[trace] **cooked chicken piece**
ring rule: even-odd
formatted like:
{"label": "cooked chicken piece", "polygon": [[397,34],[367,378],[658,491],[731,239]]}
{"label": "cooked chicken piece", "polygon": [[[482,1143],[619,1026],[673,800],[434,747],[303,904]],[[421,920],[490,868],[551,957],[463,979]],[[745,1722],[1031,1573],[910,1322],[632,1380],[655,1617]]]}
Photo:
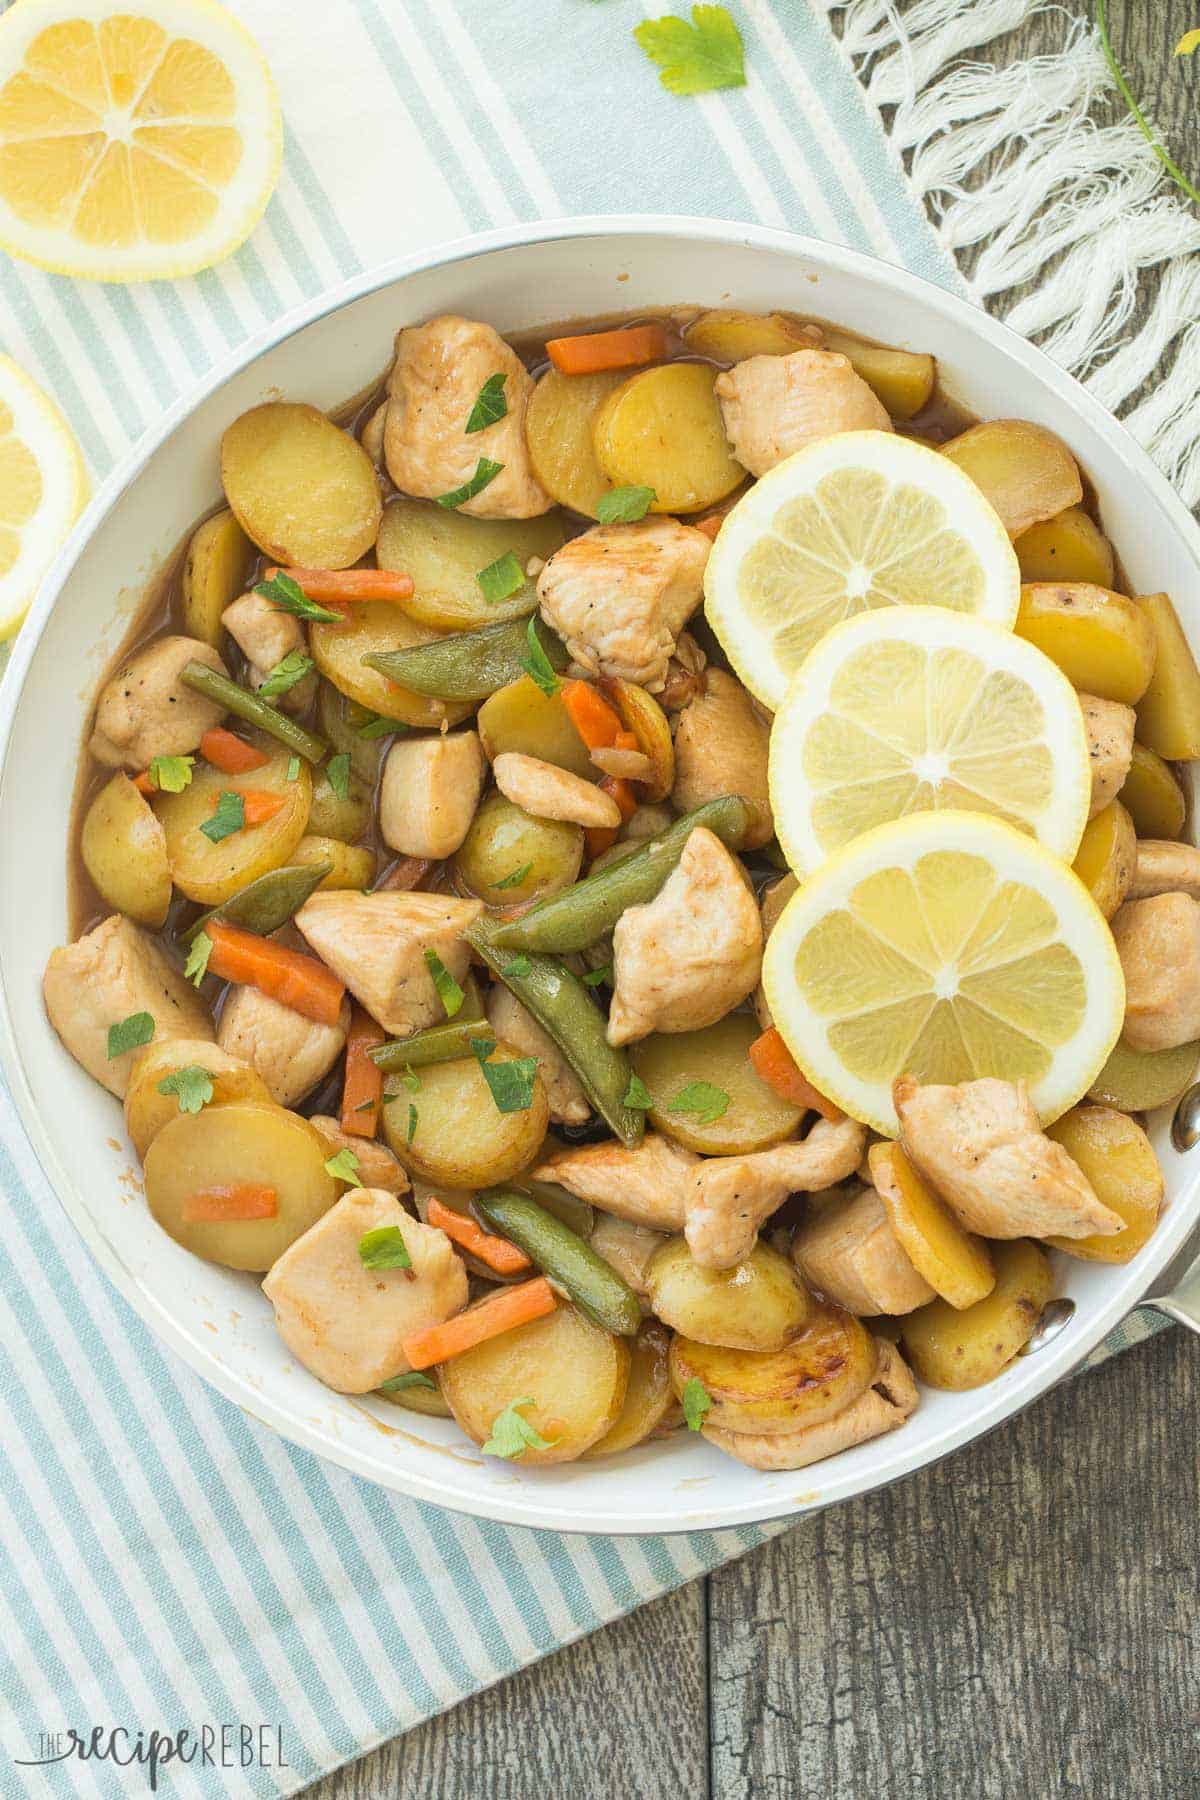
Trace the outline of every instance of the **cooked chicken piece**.
{"label": "cooked chicken piece", "polygon": [[379,798],[380,830],[385,843],[402,855],[439,860],[451,856],[461,847],[472,822],[484,782],[487,765],[477,731],[466,731],[397,740],[390,748],[385,762]]}
{"label": "cooked chicken piece", "polygon": [[105,685],[98,703],[88,751],[103,765],[142,771],[155,756],[183,755],[195,751],[204,732],[220,723],[225,709],[188,688],[178,677],[187,663],[194,660],[221,674],[229,673],[217,651],[208,644],[182,635],[159,638],[133,655]]}
{"label": "cooked chicken piece", "polygon": [[[478,494],[460,504],[458,511],[484,518],[530,518],[547,512],[553,503],[536,479],[525,440],[525,416],[534,384],[520,359],[491,326],[454,315],[443,315],[421,325],[400,330],[396,340],[396,358],[388,383],[388,403],[383,439],[387,473],[404,494],[435,499],[469,483],[482,457],[501,465],[500,471]],[[480,430],[467,433],[468,422],[484,384],[497,375],[504,375],[505,416]]]}
{"label": "cooked chicken piece", "polygon": [[350,1004],[345,1000],[336,1026],[327,1026],[310,1019],[249,986],[232,986],[221,1013],[217,1041],[223,1049],[250,1064],[262,1079],[276,1103],[289,1108],[308,1095],[331,1070],[345,1047],[350,1019]]}
{"label": "cooked chicken piece", "polygon": [[707,663],[706,653],[687,630],[679,632],[674,654],[669,661],[665,685],[658,696],[661,706],[669,713],[681,710],[703,687],[702,677]]}
{"label": "cooked chicken piece", "polygon": [[402,1196],[410,1191],[411,1184],[407,1173],[392,1152],[381,1142],[346,1133],[335,1118],[314,1113],[308,1120],[327,1143],[331,1156],[348,1149],[356,1159],[363,1186]]}
{"label": "cooked chicken piece", "polygon": [[570,1124],[583,1124],[591,1115],[591,1110],[581,1085],[556,1044],[508,988],[498,981],[489,990],[486,1005],[487,1018],[497,1037],[524,1055],[536,1058],[547,1093],[552,1121]]}
{"label": "cooked chicken piece", "polygon": [[375,409],[361,431],[360,440],[363,448],[378,470],[384,469],[384,442],[388,403],[385,398]]}
{"label": "cooked chicken piece", "polygon": [[1194,900],[1200,900],[1200,850],[1191,845],[1167,840],[1147,840],[1138,840],[1134,877],[1126,898],[1132,901],[1170,893],[1182,893]]}
{"label": "cooked chicken piece", "polygon": [[534,1178],[557,1184],[605,1211],[631,1223],[667,1233],[678,1233],[683,1227],[694,1172],[701,1158],[653,1132],[649,1132],[631,1149],[612,1141],[557,1151],[533,1170]]}
{"label": "cooked chicken piece", "polygon": [[1121,907],[1110,922],[1125,977],[1126,1005],[1123,1040],[1130,1049],[1141,1051],[1170,1049],[1200,1038],[1200,904],[1184,892],[1170,892],[1131,901]]}
{"label": "cooked chicken piece", "polygon": [[573,823],[586,827],[617,828],[621,822],[621,812],[615,800],[594,783],[539,758],[519,752],[504,752],[497,756],[493,765],[493,776],[502,795],[534,817]]}
{"label": "cooked chicken piece", "polygon": [[[307,654],[307,642],[301,622],[261,594],[252,591],[244,594],[222,612],[222,622],[248,660],[251,684],[255,690],[260,688],[277,665],[292,652]],[[288,712],[304,712],[315,696],[318,676],[311,671],[303,679],[276,699],[275,703]]]}
{"label": "cooked chicken piece", "polygon": [[894,1081],[893,1094],[905,1152],[966,1229],[997,1240],[1026,1237],[1110,1235],[1123,1228],[1119,1215],[1102,1205],[1082,1171],[1062,1146],[1045,1136],[1025,1085],[987,1077],[958,1085],[922,1085],[907,1074]]}
{"label": "cooked chicken piece", "polygon": [[650,1261],[658,1249],[669,1240],[669,1234],[652,1230],[617,1217],[601,1214],[597,1219],[589,1241],[592,1249],[614,1268],[641,1300],[645,1300],[648,1295],[646,1272]]}
{"label": "cooked chicken piece", "polygon": [[663,688],[679,632],[701,602],[704,570],[712,544],[704,534],[667,516],[631,523],[596,526],[571,539],[550,558],[538,581],[538,598],[545,621],[563,638],[571,656],[587,675],[606,674],[634,681],[654,694]]}
{"label": "cooked chicken piece", "polygon": [[733,454],[753,475],[760,476],[811,441],[858,429],[893,430],[891,419],[883,405],[842,354],[818,349],[803,349],[787,355],[759,355],[745,359],[717,377],[715,388]]}
{"label": "cooked chicken piece", "polygon": [[296,914],[295,922],[310,945],[385,1030],[401,1037],[441,1020],[445,1015],[425,953],[431,952],[459,984],[466,978],[470,955],[462,935],[482,913],[482,903],[420,892],[377,891],[370,894],[341,890],[315,893]]}
{"label": "cooked chicken piece", "polygon": [[822,1190],[848,1177],[859,1164],[865,1133],[860,1123],[847,1118],[835,1123],[818,1119],[806,1138],[741,1156],[705,1159],[693,1173],[686,1203],[685,1234],[695,1263],[707,1268],[732,1268],[750,1255],[760,1226],[792,1193]]}
{"label": "cooked chicken piece", "polygon": [[873,1383],[852,1404],[823,1423],[798,1430],[770,1435],[732,1432],[702,1425],[703,1435],[719,1449],[754,1468],[767,1471],[785,1471],[803,1468],[898,1428],[909,1418],[919,1402],[916,1383],[895,1346],[882,1338],[878,1342],[879,1367]]}
{"label": "cooked chicken piece", "polygon": [[[368,1393],[411,1367],[401,1346],[409,1334],[447,1319],[465,1307],[469,1290],[465,1266],[442,1231],[419,1223],[386,1189],[352,1188],[274,1263],[263,1284],[282,1338],[297,1360],[328,1387],[343,1393]],[[367,1268],[360,1254],[360,1242],[368,1232],[392,1227],[400,1231],[412,1268]]]}
{"label": "cooked chicken piece", "polygon": [[608,1030],[609,1043],[619,1046],[658,1031],[674,1033],[699,1029],[721,1018],[755,990],[761,972],[762,932],[757,905],[739,866],[715,834],[702,827],[691,831],[678,864],[653,901],[628,908],[614,927],[614,985]]}
{"label": "cooked chicken piece", "polygon": [[52,950],[42,981],[47,1016],[65,1047],[87,1072],[112,1093],[123,1098],[139,1046],[108,1060],[108,1030],[133,1015],[147,1011],[154,1019],[153,1043],[182,1038],[214,1040],[213,1024],[206,1005],[149,934],[123,915],[115,913],[73,944]]}
{"label": "cooked chicken piece", "polygon": [[1092,785],[1089,817],[1093,817],[1118,796],[1128,774],[1131,762],[1136,715],[1133,707],[1080,692],[1078,697],[1082,709],[1091,765]]}
{"label": "cooked chicken piece", "polygon": [[599,746],[589,751],[589,758],[592,764],[604,776],[635,782],[651,781],[656,773],[653,760],[641,750]]}
{"label": "cooked chicken piece", "polygon": [[935,1289],[917,1272],[895,1233],[876,1190],[865,1187],[832,1203],[802,1225],[793,1239],[792,1257],[807,1282],[827,1297],[857,1315],[902,1315],[935,1298]]}
{"label": "cooked chicken piece", "polygon": [[[764,947],[787,902],[798,889],[799,884],[795,876],[789,873],[772,882],[762,890],[760,909]],[[774,1024],[764,988],[760,981],[755,993],[754,1008],[760,1025],[764,1031],[771,1029]]]}
{"label": "cooked chicken piece", "polygon": [[702,691],[681,711],[675,736],[676,771],[672,802],[684,814],[711,799],[731,794],[740,796],[752,808],[752,822],[737,849],[759,848],[775,835],[768,790],[769,726],[744,687],[725,671],[714,667],[707,670]]}

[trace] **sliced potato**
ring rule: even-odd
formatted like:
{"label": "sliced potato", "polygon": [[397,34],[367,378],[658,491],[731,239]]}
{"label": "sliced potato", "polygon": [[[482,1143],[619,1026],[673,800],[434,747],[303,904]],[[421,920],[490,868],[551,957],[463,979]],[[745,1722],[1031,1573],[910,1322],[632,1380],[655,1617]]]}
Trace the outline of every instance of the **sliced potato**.
{"label": "sliced potato", "polygon": [[212,1076],[212,1097],[204,1104],[209,1108],[245,1101],[267,1106],[272,1104],[269,1091],[257,1071],[213,1042],[199,1039],[171,1039],[149,1044],[134,1060],[124,1102],[126,1127],[137,1154],[143,1159],[157,1133],[185,1110],[176,1092],[161,1093],[159,1084],[184,1068],[202,1068]]}
{"label": "sliced potato", "polygon": [[918,1173],[898,1143],[882,1142],[872,1145],[868,1156],[871,1178],[900,1243],[918,1272],[954,1310],[965,1310],[991,1293],[996,1277],[986,1241],[964,1230]]}
{"label": "sliced potato", "polygon": [[667,1326],[701,1343],[762,1352],[780,1351],[802,1331],[814,1308],[811,1296],[792,1264],[780,1253],[760,1240],[746,1260],[734,1268],[717,1270],[696,1265],[685,1239],[673,1238],[655,1253],[645,1275],[652,1310]]}
{"label": "sliced potato", "polygon": [[647,1319],[630,1345],[631,1359],[628,1381],[621,1409],[609,1430],[583,1454],[586,1460],[615,1454],[630,1449],[656,1433],[676,1404],[670,1379],[669,1360],[670,1335],[657,1320]]}
{"label": "sliced potato", "polygon": [[873,343],[832,327],[821,326],[825,349],[844,355],[857,373],[872,389],[893,419],[903,421],[911,419],[929,403],[936,380],[936,359],[931,355]]}
{"label": "sliced potato", "polygon": [[1128,1112],[1151,1111],[1178,1098],[1191,1083],[1200,1064],[1200,1041],[1165,1050],[1135,1052],[1120,1039],[1089,1091],[1089,1099]]}
{"label": "sliced potato", "polygon": [[723,1430],[762,1433],[793,1431],[822,1423],[851,1404],[867,1387],[876,1373],[877,1353],[874,1339],[858,1319],[831,1304],[816,1304],[802,1333],[783,1349],[768,1354],[706,1345],[677,1334],[671,1346],[671,1376],[675,1394],[682,1399],[688,1380],[697,1378],[713,1402],[704,1422]]}
{"label": "sliced potato", "polygon": [[1023,586],[1015,632],[1044,652],[1065,674],[1077,691],[1132,705],[1145,693],[1155,665],[1156,644],[1153,626],[1143,605],[1104,588],[1084,583],[1065,584],[1030,584]]}
{"label": "sliced potato", "polygon": [[644,370],[628,379],[608,397],[597,414],[592,437],[599,467],[615,486],[646,485],[656,492],[650,511],[661,513],[692,513],[715,505],[743,481],[746,472],[731,454],[714,388],[717,372],[710,364],[675,362]]}
{"label": "sliced potato", "polygon": [[556,1464],[576,1459],[606,1435],[620,1414],[629,1378],[631,1355],[628,1343],[602,1330],[571,1305],[564,1304],[548,1315],[504,1333],[439,1365],[441,1389],[463,1431],[478,1445],[487,1441],[498,1416],[510,1405],[530,1396],[531,1404],[520,1407],[521,1416],[548,1441],[547,1449],[526,1448],[518,1460],[521,1466]]}
{"label": "sliced potato", "polygon": [[392,1391],[377,1390],[375,1397],[417,1414],[448,1419],[454,1416],[439,1387],[429,1388],[417,1385],[408,1388]]}
{"label": "sliced potato", "polygon": [[1084,493],[1078,465],[1062,440],[1042,426],[1022,420],[992,420],[974,426],[941,446],[944,453],[970,476],[992,504],[1012,538],[1016,538],[1036,524],[1081,503]]}
{"label": "sliced potato", "polygon": [[759,315],[733,309],[717,308],[701,313],[686,330],[684,337],[686,349],[695,355],[730,365],[757,355],[781,355],[813,347],[819,342],[816,332],[778,313]]}
{"label": "sliced potato", "polygon": [[[390,1083],[383,1110],[384,1134],[391,1149],[412,1175],[456,1189],[473,1189],[506,1181],[528,1166],[539,1152],[549,1121],[548,1100],[540,1075],[534,1076],[531,1106],[522,1111],[500,1112],[475,1056],[422,1068],[419,1091],[411,1093],[397,1080]],[[518,1052],[499,1042],[490,1059],[495,1064],[518,1060]],[[483,1025],[480,1036],[492,1035]]]}
{"label": "sliced potato", "polygon": [[231,510],[223,509],[197,527],[190,540],[181,577],[181,596],[184,633],[219,649],[224,631],[221,614],[244,591],[253,561],[253,547]]}
{"label": "sliced potato", "polygon": [[1138,838],[1177,840],[1183,832],[1187,808],[1184,792],[1169,764],[1156,752],[1135,741],[1129,772],[1118,797],[1132,818]]}
{"label": "sliced potato", "polygon": [[587,750],[558,692],[547,696],[529,676],[523,676],[492,694],[479,708],[476,724],[485,753],[492,763],[501,753],[516,751],[567,769],[585,779],[594,779],[596,772]]}
{"label": "sliced potato", "polygon": [[330,743],[333,754],[349,754],[353,775],[370,790],[374,789],[388,745],[387,735],[362,736],[364,729],[370,730],[376,718],[375,711],[351,699],[330,682],[323,679],[318,684],[318,731]]}
{"label": "sliced potato", "polygon": [[1063,1146],[1090,1182],[1100,1202],[1121,1217],[1125,1229],[1114,1235],[1067,1239],[1052,1237],[1047,1242],[1077,1258],[1116,1264],[1130,1261],[1150,1238],[1156,1226],[1165,1193],[1164,1178],[1151,1143],[1142,1127],[1125,1113],[1108,1106],[1079,1104],[1047,1128],[1047,1135]]}
{"label": "sliced potato", "polygon": [[478,580],[478,573],[508,554],[514,554],[523,571],[532,558],[548,559],[564,542],[565,528],[557,512],[526,520],[490,520],[475,518],[430,502],[398,495],[385,508],[375,551],[379,568],[403,571],[414,579],[414,595],[404,603],[404,611],[417,622],[436,631],[469,630],[533,612],[536,606],[535,582],[529,579],[505,600],[487,601]]}
{"label": "sliced potato", "polygon": [[229,504],[246,534],[278,564],[338,570],[352,566],[374,545],[383,508],[376,471],[360,443],[313,406],[276,400],[251,409],[226,429],[221,442],[221,477]]}
{"label": "sliced potato", "polygon": [[317,622],[309,627],[310,650],[320,672],[349,699],[379,715],[417,728],[436,729],[444,719],[454,725],[472,711],[470,703],[444,702],[406,689],[362,662],[363,656],[430,643],[444,635],[415,622],[400,605],[384,601],[356,602],[351,620],[336,625]]}
{"label": "sliced potato", "polygon": [[1200,757],[1200,669],[1174,607],[1165,592],[1140,597],[1138,605],[1152,632],[1156,650],[1151,678],[1139,700],[1136,740],[1170,760],[1191,760]]}
{"label": "sliced potato", "polygon": [[602,404],[627,378],[625,371],[609,371],[569,377],[550,367],[539,379],[529,402],[525,424],[527,445],[536,478],[556,502],[594,520],[599,500],[613,486],[600,467],[593,444],[593,427]]}
{"label": "sliced potato", "polygon": [[1052,517],[1030,527],[1017,538],[1015,544],[1022,580],[1027,583],[1083,582],[1112,589],[1115,572],[1115,557],[1111,543],[1082,506],[1073,505]]}
{"label": "sliced potato", "polygon": [[170,903],[172,885],[166,837],[162,825],[148,801],[125,773],[116,773],[89,805],[80,834],[80,852],[87,872],[100,897],[111,907],[155,931],[165,923]]}
{"label": "sliced potato", "polygon": [[291,863],[303,866],[313,866],[325,862],[333,864],[330,872],[324,876],[317,891],[333,889],[366,889],[372,885],[376,874],[376,860],[374,851],[368,847],[349,845],[336,838],[306,833],[292,854]]}
{"label": "sliced potato", "polygon": [[[174,884],[189,898],[208,908],[220,905],[249,882],[288,862],[307,828],[312,788],[309,764],[300,758],[295,780],[287,779],[291,757],[288,750],[261,734],[253,734],[253,743],[271,758],[267,764],[244,775],[229,776],[204,763],[196,764],[191,784],[180,794],[159,794],[153,804],[165,833],[168,859]],[[283,798],[281,810],[263,824],[245,827],[214,843],[203,832],[225,791],[270,793]]]}
{"label": "sliced potato", "polygon": [[1073,865],[1074,871],[1084,883],[1106,919],[1111,918],[1124,901],[1132,881],[1137,859],[1137,836],[1132,819],[1120,801],[1114,800],[1089,821],[1084,831]]}
{"label": "sliced potato", "polygon": [[[661,1134],[701,1154],[717,1156],[744,1154],[780,1142],[794,1134],[804,1114],[760,1079],[749,1062],[749,1045],[761,1034],[754,1016],[735,1011],[708,1027],[689,1032],[653,1034],[630,1047],[634,1068],[653,1098],[648,1120]],[[709,1118],[704,1111],[676,1111],[673,1103],[685,1089],[700,1081],[728,1096],[728,1104],[717,1118]]]}
{"label": "sliced potato", "polygon": [[312,794],[308,823],[308,832],[322,837],[335,839],[346,845],[354,843],[366,833],[372,817],[372,789],[354,773],[353,766],[348,774],[343,795],[331,785],[326,767],[313,771]]}
{"label": "sliced potato", "polygon": [[659,803],[671,793],[675,778],[675,751],[669,722],[659,702],[642,687],[620,678],[606,678],[601,684],[607,697],[620,715],[623,726],[636,737],[639,750],[648,757],[653,767],[651,774],[636,784],[643,800],[648,803]]}
{"label": "sliced potato", "polygon": [[1032,1242],[1021,1239],[991,1244],[996,1280],[989,1295],[961,1311],[939,1298],[905,1318],[901,1336],[902,1345],[916,1375],[931,1386],[960,1391],[981,1386],[998,1376],[1030,1339],[1054,1290],[1053,1272],[1045,1253]]}
{"label": "sliced potato", "polygon": [[[335,1202],[340,1189],[325,1169],[326,1145],[308,1121],[282,1108],[243,1101],[178,1116],[158,1130],[146,1153],[144,1169],[147,1204],[154,1219],[183,1247],[201,1257],[236,1269],[263,1272]],[[274,1188],[277,1210],[271,1218],[214,1223],[188,1220],[188,1204],[198,1195],[247,1183]]]}
{"label": "sliced potato", "polygon": [[534,817],[495,791],[481,803],[454,861],[455,872],[467,891],[491,906],[504,907],[535,899],[545,899],[570,887],[578,876],[584,849],[584,833],[577,824]]}

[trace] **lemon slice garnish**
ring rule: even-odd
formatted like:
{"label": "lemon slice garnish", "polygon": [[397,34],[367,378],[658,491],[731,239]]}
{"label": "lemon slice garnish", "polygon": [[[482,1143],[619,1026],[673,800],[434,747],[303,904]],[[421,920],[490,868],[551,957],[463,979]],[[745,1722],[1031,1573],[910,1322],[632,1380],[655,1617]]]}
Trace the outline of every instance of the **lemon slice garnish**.
{"label": "lemon slice garnish", "polygon": [[34,596],[37,586],[78,516],[88,496],[87,475],[78,444],[57,406],[11,358],[0,354],[0,642],[15,634]]}

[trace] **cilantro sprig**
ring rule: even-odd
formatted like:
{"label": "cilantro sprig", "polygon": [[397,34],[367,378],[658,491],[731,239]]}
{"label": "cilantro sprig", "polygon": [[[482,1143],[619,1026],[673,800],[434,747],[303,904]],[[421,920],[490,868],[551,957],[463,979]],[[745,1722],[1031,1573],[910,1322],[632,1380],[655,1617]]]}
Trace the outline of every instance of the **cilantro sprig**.
{"label": "cilantro sprig", "polygon": [[424,952],[424,960],[433,981],[434,986],[448,1018],[453,1018],[462,1007],[465,996],[462,988],[433,949],[428,947]]}
{"label": "cilantro sprig", "polygon": [[482,1447],[483,1454],[510,1460],[519,1459],[528,1448],[543,1449],[550,1448],[558,1439],[548,1440],[524,1417],[519,1409],[535,1405],[534,1397],[526,1396],[511,1401],[493,1421],[490,1434]]}
{"label": "cilantro sprig", "polygon": [[396,1226],[382,1226],[367,1232],[360,1238],[358,1247],[359,1257],[364,1267],[371,1270],[408,1269],[413,1265],[400,1228]]}
{"label": "cilantro sprig", "polygon": [[185,977],[198,988],[207,972],[208,963],[213,947],[213,942],[206,932],[201,931],[196,934],[189,947],[184,970]]}
{"label": "cilantro sprig", "polygon": [[636,522],[643,519],[657,496],[655,488],[643,485],[627,485],[618,487],[600,497],[596,506],[596,517],[601,524],[624,522]]}
{"label": "cilantro sprig", "polygon": [[504,601],[520,591],[526,584],[526,576],[519,560],[513,551],[508,551],[488,565],[476,572],[476,580],[487,603],[494,604]]}
{"label": "cilantro sprig", "polygon": [[106,1046],[107,1059],[112,1060],[128,1051],[148,1044],[155,1036],[155,1021],[152,1014],[147,1011],[139,1011],[108,1027]]}
{"label": "cilantro sprig", "polygon": [[192,782],[195,757],[189,754],[177,756],[157,756],[151,759],[148,772],[152,785],[160,791],[174,794],[183,792]]}
{"label": "cilantro sprig", "polygon": [[527,627],[528,656],[519,659],[522,667],[542,693],[552,698],[559,690],[559,680],[542,643],[537,630],[536,615],[530,615]]}
{"label": "cilantro sprig", "polygon": [[260,698],[269,700],[289,692],[302,681],[315,667],[314,661],[300,650],[294,649],[286,654],[271,670],[257,691]]}
{"label": "cilantro sprig", "polygon": [[508,375],[503,372],[496,372],[488,376],[478,392],[465,426],[465,433],[469,435],[477,433],[504,418],[508,410],[504,389]]}
{"label": "cilantro sprig", "polygon": [[352,1185],[357,1185],[359,1172],[359,1159],[348,1147],[344,1147],[324,1162],[325,1171],[336,1179]]}
{"label": "cilantro sprig", "polygon": [[489,1061],[497,1047],[494,1039],[473,1038],[469,1040],[472,1052],[476,1057],[498,1111],[507,1114],[528,1110],[532,1103],[534,1086],[538,1065],[535,1057],[515,1058],[500,1062]]}
{"label": "cilantro sprig", "polygon": [[698,1377],[691,1377],[685,1385],[682,1398],[685,1421],[689,1430],[695,1432],[700,1430],[705,1415],[711,1408],[713,1403],[710,1395]]}
{"label": "cilantro sprig", "polygon": [[192,1064],[173,1071],[157,1084],[157,1090],[160,1094],[177,1096],[179,1112],[197,1114],[213,1099],[214,1087],[211,1071],[199,1065]]}
{"label": "cilantro sprig", "polygon": [[662,86],[675,95],[686,96],[745,85],[744,50],[739,29],[725,5],[693,4],[690,22],[676,14],[645,20],[633,30],[634,39],[658,69]]}
{"label": "cilantro sprig", "polygon": [[694,1114],[701,1125],[711,1124],[724,1115],[730,1105],[730,1095],[726,1091],[707,1081],[699,1080],[688,1084],[678,1092],[668,1107],[672,1113]]}
{"label": "cilantro sprig", "polygon": [[300,619],[317,622],[344,623],[344,615],[318,604],[307,597],[298,583],[282,571],[278,571],[271,579],[256,584],[254,592],[271,601],[275,610],[286,612]]}
{"label": "cilantro sprig", "polygon": [[200,825],[199,829],[211,842],[218,843],[245,827],[245,807],[243,794],[235,790],[222,790],[217,805],[211,817]]}
{"label": "cilantro sprig", "polygon": [[471,477],[459,487],[436,497],[436,503],[449,511],[455,509],[480,493],[502,472],[504,465],[485,456],[481,456]]}

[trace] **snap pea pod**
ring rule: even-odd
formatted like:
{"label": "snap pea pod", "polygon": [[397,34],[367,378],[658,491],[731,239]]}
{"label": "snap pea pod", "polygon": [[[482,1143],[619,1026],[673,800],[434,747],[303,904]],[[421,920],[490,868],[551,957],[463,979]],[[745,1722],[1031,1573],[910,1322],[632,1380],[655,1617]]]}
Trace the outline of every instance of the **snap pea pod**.
{"label": "snap pea pod", "polygon": [[458,1014],[452,1019],[422,1030],[407,1038],[388,1041],[369,1052],[371,1059],[386,1073],[403,1073],[407,1067],[417,1068],[472,1056],[471,1039],[495,1035],[486,1024],[482,999],[477,982],[472,974],[468,974],[463,983],[464,1000]]}
{"label": "snap pea pod", "polygon": [[[523,617],[468,632],[452,633],[433,642],[406,649],[368,654],[361,661],[409,690],[445,700],[480,701],[523,676],[530,655],[529,620]],[[546,626],[536,626],[537,637],[553,670],[562,671],[570,660],[560,640]]]}
{"label": "snap pea pod", "polygon": [[313,764],[319,764],[327,753],[328,745],[320,738],[258,696],[223,674],[193,660],[184,666],[181,678],[188,686],[249,724],[256,726]]}
{"label": "snap pea pod", "polygon": [[625,1053],[607,1042],[604,1018],[581,982],[557,961],[542,955],[525,957],[528,967],[518,971],[515,961],[495,944],[490,927],[476,925],[464,934],[470,944],[553,1039],[580,1082],[590,1103],[625,1145],[634,1146],[644,1133],[645,1114],[624,1104],[633,1070]]}
{"label": "snap pea pod", "polygon": [[578,1197],[556,1184],[540,1181],[523,1174],[513,1182],[519,1191],[527,1194],[582,1238],[588,1239],[595,1225],[595,1209],[591,1203]]}
{"label": "snap pea pod", "polygon": [[749,810],[743,800],[732,795],[710,800],[678,820],[631,855],[608,866],[514,920],[495,926],[491,940],[500,950],[568,953],[584,950],[609,933],[626,908],[652,900],[678,864],[691,831],[705,826],[729,846],[740,841],[749,823]]}
{"label": "snap pea pod", "polygon": [[530,1196],[507,1188],[488,1188],[476,1196],[475,1206],[485,1223],[517,1245],[548,1278],[563,1289],[578,1308],[602,1328],[619,1336],[633,1337],[640,1328],[643,1316],[637,1297],[618,1273],[582,1238]]}
{"label": "snap pea pod", "polygon": [[330,861],[324,860],[312,865],[279,867],[253,880],[222,904],[206,912],[182,934],[180,941],[186,946],[214,919],[266,935],[285,924],[314,892],[333,866]]}

